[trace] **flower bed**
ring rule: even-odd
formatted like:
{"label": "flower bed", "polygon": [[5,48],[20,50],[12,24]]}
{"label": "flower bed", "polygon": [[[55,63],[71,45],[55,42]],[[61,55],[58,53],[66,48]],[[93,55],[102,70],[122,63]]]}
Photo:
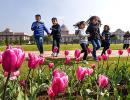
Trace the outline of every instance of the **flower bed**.
{"label": "flower bed", "polygon": [[[0,82],[1,80],[0,89],[0,98],[3,100],[20,100],[29,99],[33,100],[40,99],[38,100],[53,99],[62,99],[60,98],[67,99],[81,99],[79,100],[86,99],[95,99],[99,100],[101,99],[105,100],[107,99],[111,100],[120,99],[128,99],[129,97],[130,85],[130,75],[129,70],[128,70],[130,65],[129,63],[129,59],[130,48],[126,50],[128,51],[128,57],[123,58],[127,60],[123,62],[121,60],[121,56],[123,55],[123,51],[122,50],[118,50],[118,52],[117,52],[119,56],[116,61],[110,62],[109,54],[110,56],[112,51],[111,49],[108,50],[106,55],[98,56],[98,62],[91,64],[88,65],[81,63],[80,52],[80,50],[75,50],[74,57],[75,55],[75,59],[71,59],[69,56],[69,52],[67,49],[64,54],[66,58],[62,59],[57,59],[53,58],[49,60],[43,57],[40,57],[34,54],[30,53],[28,54],[29,58],[27,67],[28,69],[27,75],[23,77],[25,79],[21,79],[20,67],[24,61],[25,55],[24,51],[20,48],[13,48],[9,46],[3,53],[0,57],[0,63],[2,63],[3,70],[3,74],[0,74]],[[88,52],[91,53],[91,51],[89,48]],[[57,51],[55,49],[53,52]],[[110,67],[113,66],[113,68]]]}

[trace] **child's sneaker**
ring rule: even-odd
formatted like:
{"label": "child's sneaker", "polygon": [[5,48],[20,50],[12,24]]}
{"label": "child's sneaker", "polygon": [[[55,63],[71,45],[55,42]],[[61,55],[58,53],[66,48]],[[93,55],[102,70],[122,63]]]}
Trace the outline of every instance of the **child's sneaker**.
{"label": "child's sneaker", "polygon": [[51,56],[54,57],[54,53],[52,53]]}
{"label": "child's sneaker", "polygon": [[55,57],[58,57],[59,53],[56,53]]}
{"label": "child's sneaker", "polygon": [[89,63],[85,60],[83,60],[84,65],[85,64],[87,64]]}
{"label": "child's sneaker", "polygon": [[42,54],[38,55],[41,57],[44,57],[44,55]]}

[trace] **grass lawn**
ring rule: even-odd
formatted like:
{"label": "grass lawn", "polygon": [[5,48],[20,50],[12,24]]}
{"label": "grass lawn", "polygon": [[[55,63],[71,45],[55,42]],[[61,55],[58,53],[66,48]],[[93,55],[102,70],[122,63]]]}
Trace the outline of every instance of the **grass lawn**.
{"label": "grass lawn", "polygon": [[[45,67],[46,72],[49,74],[49,70],[48,65],[49,62],[54,62],[56,68],[63,68],[64,66],[64,59],[53,59],[47,58],[43,67]],[[28,63],[26,60],[21,67],[20,69],[21,75],[21,79],[23,79],[27,76],[28,70]],[[113,70],[115,66],[115,62],[117,62],[118,58],[119,57],[110,57],[108,62],[110,66],[110,71],[114,71]],[[79,65],[84,67],[88,67],[92,64],[94,64],[98,65],[97,62],[93,61],[91,57],[88,57],[88,59],[89,65],[86,65],[82,63],[82,61],[79,62],[78,67]],[[66,67],[77,67],[77,64],[76,64],[74,59],[73,58],[71,62],[68,66],[67,64]],[[126,57],[121,57],[120,59],[119,66],[123,66],[121,65],[125,64],[126,60]],[[0,74],[2,71],[2,67],[0,64],[0,71],[1,69]],[[130,60],[129,62],[130,58],[129,57],[128,62],[129,66],[130,64]],[[104,64],[104,67],[106,67],[106,61]]]}
{"label": "grass lawn", "polygon": [[[80,49],[81,48],[79,44],[72,44],[74,45],[70,44],[66,45],[65,44],[61,44],[61,50],[71,50]],[[26,51],[37,51],[37,49],[36,45],[22,45],[23,49]],[[123,45],[124,44],[111,44],[111,49],[115,50],[122,49]],[[44,50],[47,51],[51,51],[52,45],[50,44],[45,44],[44,46]],[[0,50],[3,51],[4,50],[6,46],[0,46]],[[92,48],[92,46],[90,43],[89,47]],[[102,48],[101,47],[101,49],[102,49]]]}

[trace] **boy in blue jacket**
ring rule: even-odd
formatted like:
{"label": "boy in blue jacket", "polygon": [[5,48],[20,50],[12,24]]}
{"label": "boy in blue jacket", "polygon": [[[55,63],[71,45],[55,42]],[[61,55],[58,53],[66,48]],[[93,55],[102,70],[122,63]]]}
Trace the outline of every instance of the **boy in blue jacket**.
{"label": "boy in blue jacket", "polygon": [[44,24],[45,23],[41,22],[41,15],[37,14],[39,15],[35,15],[35,17],[36,21],[32,23],[31,30],[34,31],[34,36],[37,46],[38,49],[40,53],[40,56],[43,56],[43,41],[44,35],[44,31],[48,34],[50,34],[48,30]]}

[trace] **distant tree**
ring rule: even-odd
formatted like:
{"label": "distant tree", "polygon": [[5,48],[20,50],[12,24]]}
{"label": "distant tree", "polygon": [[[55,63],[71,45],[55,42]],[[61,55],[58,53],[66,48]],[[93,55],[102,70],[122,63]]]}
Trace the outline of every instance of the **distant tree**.
{"label": "distant tree", "polygon": [[75,43],[79,43],[79,39],[75,39],[71,42]]}
{"label": "distant tree", "polygon": [[30,40],[29,40],[33,45],[35,42],[34,35],[32,35],[31,37],[30,35]]}
{"label": "distant tree", "polygon": [[12,40],[11,42],[16,45],[17,44],[19,44],[19,40],[15,39],[17,40]]}
{"label": "distant tree", "polygon": [[44,35],[44,42],[48,44],[52,41],[52,37],[46,35],[45,37]]}
{"label": "distant tree", "polygon": [[7,35],[5,39],[5,44],[8,45],[9,43]]}
{"label": "distant tree", "polygon": [[25,44],[26,44],[26,40],[24,40],[21,36],[20,39],[20,45]]}
{"label": "distant tree", "polygon": [[0,40],[0,45],[5,45],[5,43],[6,45],[5,40]]}
{"label": "distant tree", "polygon": [[116,44],[117,40],[118,40],[118,36],[116,35],[113,37],[111,37],[111,42]]}

